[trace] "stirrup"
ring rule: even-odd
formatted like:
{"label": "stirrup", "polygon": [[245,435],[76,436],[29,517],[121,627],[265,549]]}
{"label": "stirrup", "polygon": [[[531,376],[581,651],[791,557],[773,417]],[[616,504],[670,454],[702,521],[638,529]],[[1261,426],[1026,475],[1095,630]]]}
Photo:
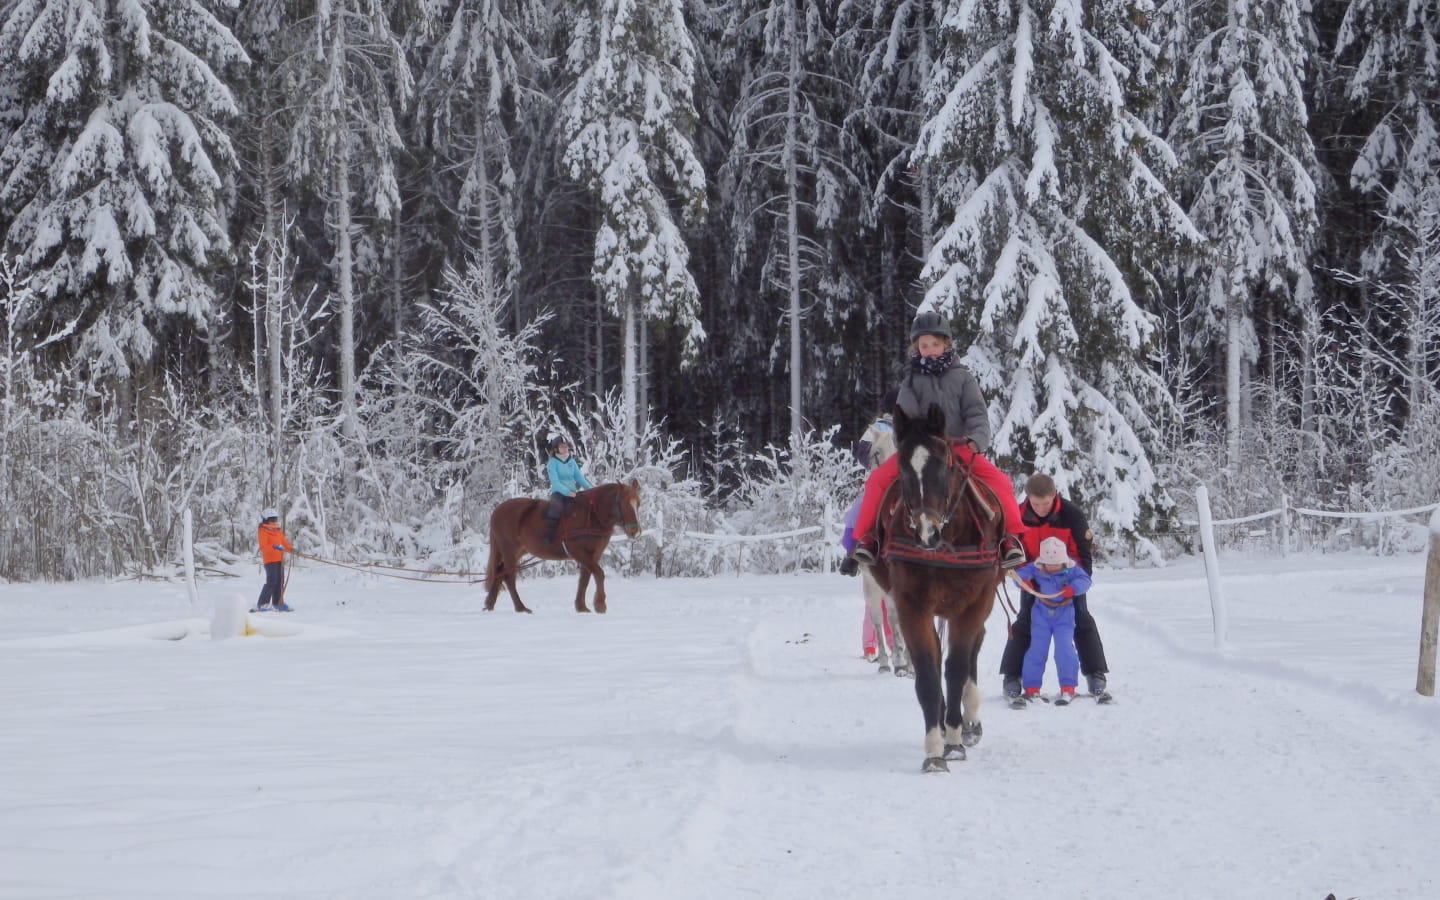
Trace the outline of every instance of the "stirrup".
{"label": "stirrup", "polygon": [[851,551],[851,557],[866,565],[874,565],[878,560],[876,552],[876,546],[872,543],[857,543]]}
{"label": "stirrup", "polygon": [[1003,540],[1001,546],[1003,552],[1000,566],[1005,569],[1015,569],[1025,564],[1026,556],[1023,545],[1017,540],[1012,537]]}

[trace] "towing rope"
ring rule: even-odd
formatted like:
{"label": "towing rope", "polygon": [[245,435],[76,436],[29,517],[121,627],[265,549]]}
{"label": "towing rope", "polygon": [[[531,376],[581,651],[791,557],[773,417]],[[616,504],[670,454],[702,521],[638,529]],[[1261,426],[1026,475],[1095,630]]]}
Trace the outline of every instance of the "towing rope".
{"label": "towing rope", "polygon": [[[408,569],[369,563],[347,563],[295,551],[293,555],[323,564],[357,571],[377,576],[428,583],[445,584],[475,584],[484,581],[483,575],[476,573],[435,572],[434,574],[448,576],[465,576],[452,580],[408,576],[374,571],[375,568],[392,569],[397,571],[424,572],[429,570]],[[467,577],[479,575],[475,578]]]}

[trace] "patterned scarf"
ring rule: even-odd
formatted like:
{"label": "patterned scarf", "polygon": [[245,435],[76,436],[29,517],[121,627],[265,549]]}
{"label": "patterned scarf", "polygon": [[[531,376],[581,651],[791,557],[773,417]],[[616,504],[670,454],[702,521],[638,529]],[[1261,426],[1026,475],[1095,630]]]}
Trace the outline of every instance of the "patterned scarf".
{"label": "patterned scarf", "polygon": [[917,353],[911,353],[911,366],[917,373],[938,376],[946,372],[956,364],[956,358],[952,349],[934,357],[924,357]]}

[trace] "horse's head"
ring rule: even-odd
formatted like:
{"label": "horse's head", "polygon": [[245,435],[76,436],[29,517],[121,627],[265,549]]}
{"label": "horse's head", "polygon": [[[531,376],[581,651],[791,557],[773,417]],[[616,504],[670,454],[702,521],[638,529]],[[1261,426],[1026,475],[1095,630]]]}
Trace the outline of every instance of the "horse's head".
{"label": "horse's head", "polygon": [[916,538],[922,547],[933,548],[941,540],[941,534],[956,510],[956,481],[957,461],[949,441],[944,435],[945,416],[939,406],[931,404],[924,418],[911,418],[898,408],[895,413],[895,429],[902,500],[905,511]]}
{"label": "horse's head", "polygon": [[872,444],[869,453],[868,469],[872,470],[877,467],[896,452],[896,440],[894,430],[879,432]]}
{"label": "horse's head", "polygon": [[641,527],[638,520],[638,513],[640,502],[638,481],[633,478],[628,483],[620,483],[616,499],[616,515],[618,524],[622,526],[627,537],[632,538],[638,537],[641,533]]}

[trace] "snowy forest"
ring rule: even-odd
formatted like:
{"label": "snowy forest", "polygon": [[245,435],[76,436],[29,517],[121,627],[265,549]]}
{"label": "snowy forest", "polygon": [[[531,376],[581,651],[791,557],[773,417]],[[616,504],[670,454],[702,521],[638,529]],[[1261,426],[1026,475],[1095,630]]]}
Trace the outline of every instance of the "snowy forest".
{"label": "snowy forest", "polygon": [[[544,493],[542,440],[569,435],[590,481],[639,478],[646,520],[679,531],[762,533],[815,524],[851,502],[864,474],[848,451],[903,368],[908,323],[920,307],[943,312],[992,409],[992,459],[1018,480],[1044,470],[1089,513],[1103,552],[1134,559],[1185,550],[1197,483],[1210,485],[1219,514],[1243,515],[1287,500],[1323,509],[1389,509],[1435,502],[1440,470],[1440,8],[1431,0],[0,0],[0,305],[0,580],[66,579],[173,571],[187,509],[201,557],[217,565],[251,560],[259,509],[278,505],[295,545],[351,557],[467,564],[499,499]],[[710,550],[649,556],[632,548],[627,566],[666,575],[714,572]],[[829,550],[817,543],[755,551],[752,565],[815,567]]]}

